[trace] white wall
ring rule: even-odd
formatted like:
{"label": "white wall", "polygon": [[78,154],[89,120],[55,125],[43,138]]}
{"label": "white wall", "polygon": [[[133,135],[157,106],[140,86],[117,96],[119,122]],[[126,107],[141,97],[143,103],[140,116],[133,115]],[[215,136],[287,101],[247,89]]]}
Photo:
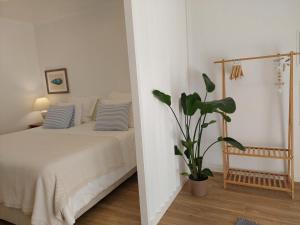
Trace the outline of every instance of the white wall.
{"label": "white wall", "polygon": [[[135,103],[136,125],[137,133],[141,132],[137,144],[138,165],[142,211],[142,221],[143,225],[157,224],[159,220],[180,189],[182,184],[181,178],[179,174],[181,171],[178,158],[174,155],[173,146],[177,143],[179,136],[179,131],[173,119],[170,111],[153,97],[151,93],[153,89],[158,89],[172,95],[174,106],[178,114],[178,102],[181,92],[187,90],[187,48],[186,25],[186,2],[182,0],[153,0],[149,1],[145,0],[125,0],[126,8],[127,24],[129,41],[135,45],[130,44],[130,49],[135,53],[130,52],[131,75],[133,87],[138,97]],[[140,121],[136,120],[140,117]]]}
{"label": "white wall", "polygon": [[[35,25],[39,52],[40,66],[42,71],[55,68],[66,67],[68,71],[71,95],[76,96],[104,96],[113,90],[122,91],[130,91],[129,69],[128,62],[126,36],[123,4],[123,0],[115,0],[111,1],[98,1],[93,3],[93,7],[83,8],[75,13],[70,13],[62,17],[55,18],[46,22],[38,23]],[[67,95],[51,95],[51,99],[54,100],[65,97]]]}
{"label": "white wall", "polygon": [[[213,64],[214,60],[221,59],[272,54],[282,52],[297,51],[297,30],[300,31],[300,1],[296,0],[246,0],[242,1],[234,0],[189,0],[188,12],[189,16],[189,41],[190,59],[189,66],[191,73],[189,80],[192,91],[203,89],[200,77],[202,72],[208,73],[217,84],[218,92],[213,98],[220,97],[221,81],[220,66]],[[285,134],[287,119],[287,84],[283,95],[279,95],[274,85],[276,76],[273,62],[249,62],[242,63],[246,75],[243,79],[233,82],[228,81],[228,95],[234,97],[237,102],[237,111],[233,117],[233,121],[229,130],[230,135],[242,141],[245,145],[282,146],[286,144]],[[283,171],[283,164],[279,162],[239,158],[232,161],[234,167],[265,169],[276,171]],[[300,131],[299,122],[299,76],[297,71],[295,87],[295,113],[296,167],[295,172],[300,182],[300,144],[298,139]],[[206,164],[216,170],[222,170],[222,160],[221,145],[208,154]],[[206,132],[205,140],[207,144],[213,141],[220,133],[220,127],[216,126]],[[232,63],[225,68],[230,74]]]}
{"label": "white wall", "polygon": [[[31,123],[39,122],[41,118],[38,113],[31,113],[33,100],[37,97],[46,95],[46,85],[44,71],[52,68],[66,67],[68,71],[71,95],[76,96],[105,96],[113,90],[129,92],[130,88],[129,71],[123,3],[122,0],[101,1],[91,0],[83,2],[79,0],[75,1],[71,0],[57,1],[51,3],[47,1],[39,2],[32,0],[25,4],[12,1],[0,3],[0,30],[0,43],[1,47],[0,56],[1,95],[0,128],[0,133],[4,133],[24,129]],[[53,95],[49,96],[53,102],[64,98],[69,95]],[[44,10],[50,11],[43,14]]]}
{"label": "white wall", "polygon": [[40,76],[37,54],[36,44],[33,25],[28,23],[17,22],[10,20],[0,18],[0,82],[0,102],[1,106],[0,115],[0,134],[27,128],[26,127],[31,123],[41,119],[39,114],[32,113],[32,106],[34,99],[42,94],[42,80]]}

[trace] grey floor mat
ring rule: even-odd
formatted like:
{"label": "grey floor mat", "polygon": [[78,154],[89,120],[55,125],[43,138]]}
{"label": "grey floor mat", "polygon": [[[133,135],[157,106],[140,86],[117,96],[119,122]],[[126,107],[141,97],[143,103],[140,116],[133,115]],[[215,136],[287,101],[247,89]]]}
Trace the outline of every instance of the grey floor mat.
{"label": "grey floor mat", "polygon": [[239,218],[236,223],[236,225],[261,225],[256,223],[256,222],[248,220],[248,219]]}

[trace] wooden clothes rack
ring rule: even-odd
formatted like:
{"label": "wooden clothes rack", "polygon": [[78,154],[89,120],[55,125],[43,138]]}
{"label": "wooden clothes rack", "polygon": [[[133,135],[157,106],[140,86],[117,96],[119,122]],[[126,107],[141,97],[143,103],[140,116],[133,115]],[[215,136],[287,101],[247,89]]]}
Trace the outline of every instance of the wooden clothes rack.
{"label": "wooden clothes rack", "polygon": [[[300,55],[300,53],[291,52],[286,54],[279,54],[251,57],[233,59],[216,61],[215,64],[221,64],[222,70],[222,97],[226,98],[226,74],[225,67],[226,63],[243,61],[271,59],[281,57],[289,57],[290,61],[289,98],[288,135],[288,148],[259,147],[247,146],[245,151],[241,151],[238,149],[225,143],[223,145],[223,161],[224,183],[224,188],[226,189],[227,184],[233,184],[251,187],[255,187],[286,192],[291,194],[292,199],[294,199],[294,129],[293,125],[294,111],[294,56]],[[277,160],[283,160],[287,161],[287,171],[281,174],[279,173],[273,173],[261,171],[230,168],[230,156],[234,156],[232,155],[244,157],[254,157],[267,158]],[[223,137],[228,137],[228,128],[227,123],[223,118],[222,133]]]}

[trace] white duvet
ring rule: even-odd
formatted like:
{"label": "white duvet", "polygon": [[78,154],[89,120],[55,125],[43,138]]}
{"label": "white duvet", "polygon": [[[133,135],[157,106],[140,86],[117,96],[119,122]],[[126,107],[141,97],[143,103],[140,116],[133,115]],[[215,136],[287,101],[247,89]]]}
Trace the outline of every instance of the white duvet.
{"label": "white duvet", "polygon": [[[128,150],[125,155],[124,149],[132,148],[134,136],[132,130],[127,132],[97,132],[92,130],[94,124],[90,123],[66,130],[46,130],[41,128],[0,136],[0,203],[8,207],[20,209],[26,214],[32,215],[32,224],[37,225],[49,225],[74,224],[76,215],[79,209],[84,206],[84,201],[76,201],[80,197],[80,193],[96,181],[102,179],[114,171],[118,171],[125,166],[129,159],[135,158],[128,156]],[[94,187],[93,195],[97,194],[97,188]],[[85,201],[89,201],[86,197]]]}

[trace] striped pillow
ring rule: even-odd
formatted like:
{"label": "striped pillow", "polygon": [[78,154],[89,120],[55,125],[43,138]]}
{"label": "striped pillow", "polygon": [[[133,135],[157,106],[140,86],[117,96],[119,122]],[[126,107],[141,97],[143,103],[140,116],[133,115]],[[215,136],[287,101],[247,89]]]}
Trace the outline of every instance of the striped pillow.
{"label": "striped pillow", "polygon": [[71,127],[72,120],[74,117],[74,105],[69,105],[67,106],[50,106],[47,113],[43,126],[44,128],[49,129],[65,129]]}
{"label": "striped pillow", "polygon": [[106,104],[100,103],[98,106],[96,118],[96,122],[95,129],[97,131],[127,131],[129,126],[129,105],[128,103],[116,104]]}

